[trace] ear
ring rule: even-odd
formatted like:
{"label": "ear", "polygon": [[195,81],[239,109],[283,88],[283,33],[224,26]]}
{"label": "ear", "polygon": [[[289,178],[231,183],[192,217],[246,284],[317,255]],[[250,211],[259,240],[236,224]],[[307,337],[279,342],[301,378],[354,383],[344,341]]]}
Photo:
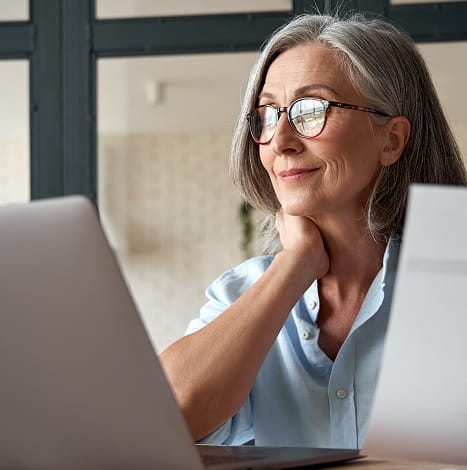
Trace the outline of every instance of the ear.
{"label": "ear", "polygon": [[411,125],[409,120],[404,116],[396,116],[389,120],[384,127],[384,138],[380,161],[383,166],[388,166],[394,164],[400,157],[406,145],[410,135]]}

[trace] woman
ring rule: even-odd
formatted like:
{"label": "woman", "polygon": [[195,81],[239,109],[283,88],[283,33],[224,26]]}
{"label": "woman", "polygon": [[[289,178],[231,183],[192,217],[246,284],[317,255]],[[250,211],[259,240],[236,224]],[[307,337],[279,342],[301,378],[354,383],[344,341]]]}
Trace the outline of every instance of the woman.
{"label": "woman", "polygon": [[163,352],[161,361],[195,439],[210,443],[241,444],[255,438],[256,445],[284,445],[353,448],[362,446],[375,386],[388,317],[409,183],[414,182],[465,185],[467,175],[425,66],[410,39],[383,20],[369,20],[359,15],[343,20],[334,17],[306,15],[295,19],[271,37],[250,77],[232,148],[232,171],[247,200],[269,215],[271,238],[281,238],[277,255],[253,258],[221,276],[207,291],[209,299],[199,318],[190,324],[189,334]]}

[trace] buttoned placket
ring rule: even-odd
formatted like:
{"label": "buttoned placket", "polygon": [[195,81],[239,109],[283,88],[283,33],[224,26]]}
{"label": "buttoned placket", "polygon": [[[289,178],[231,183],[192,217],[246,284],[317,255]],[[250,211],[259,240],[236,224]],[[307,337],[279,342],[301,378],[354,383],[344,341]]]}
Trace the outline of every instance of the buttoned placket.
{"label": "buttoned placket", "polygon": [[319,333],[319,329],[316,324],[317,314],[318,316],[319,304],[316,281],[304,295],[304,301],[305,311],[301,312],[300,319],[301,328],[300,335],[301,339],[305,341],[316,339]]}
{"label": "buttoned placket", "polygon": [[346,339],[334,362],[331,372],[328,389],[328,395],[330,411],[330,420],[331,442],[343,447],[349,447],[356,448],[358,440],[356,422],[357,424],[356,409],[354,399],[355,352],[355,348],[354,337],[352,336]]}

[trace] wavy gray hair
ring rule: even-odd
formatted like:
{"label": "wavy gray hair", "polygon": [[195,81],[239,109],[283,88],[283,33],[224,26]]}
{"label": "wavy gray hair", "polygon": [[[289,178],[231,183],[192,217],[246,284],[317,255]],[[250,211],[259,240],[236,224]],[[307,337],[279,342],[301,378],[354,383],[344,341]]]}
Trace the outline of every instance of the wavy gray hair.
{"label": "wavy gray hair", "polygon": [[360,14],[342,19],[333,16],[317,15],[304,15],[297,17],[273,34],[267,43],[251,73],[232,143],[231,156],[231,174],[247,201],[266,215],[264,224],[265,252],[275,252],[280,245],[274,222],[274,216],[280,206],[267,173],[260,162],[258,145],[250,138],[246,116],[256,106],[269,66],[279,54],[302,43],[316,43],[329,47],[341,57],[345,69],[354,87],[367,101],[366,105],[380,110],[391,116],[405,115],[411,123],[411,134],[405,149],[396,163],[382,168],[366,206],[366,218],[369,230],[374,237],[387,237],[391,234],[402,235],[409,183],[426,183],[460,185],[467,185],[467,175],[459,150],[445,117],[425,63],[411,38],[384,20],[366,18]]}

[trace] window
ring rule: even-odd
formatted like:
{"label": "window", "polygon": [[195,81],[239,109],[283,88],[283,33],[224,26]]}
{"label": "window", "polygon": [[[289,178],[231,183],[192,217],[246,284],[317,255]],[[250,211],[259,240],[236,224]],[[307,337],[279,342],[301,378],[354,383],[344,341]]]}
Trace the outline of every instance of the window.
{"label": "window", "polygon": [[243,231],[239,213],[242,200],[228,173],[228,161],[233,128],[238,114],[249,71],[256,58],[256,53],[232,53],[180,56],[168,56],[99,60],[98,106],[99,110],[98,135],[98,203],[106,231],[115,249],[153,342],[160,350],[182,335],[190,320],[198,315],[200,306],[205,303],[204,290],[212,281],[226,270],[242,261],[243,257],[241,246]]}
{"label": "window", "polygon": [[2,104],[0,108],[0,156],[0,204],[28,201],[30,197],[29,190],[30,185],[29,144],[29,81],[28,77],[29,71],[28,62],[24,60],[2,60],[0,64],[0,100]]}
{"label": "window", "polygon": [[181,0],[174,2],[147,0],[97,0],[96,5],[96,16],[100,19],[109,18],[132,17],[186,15],[214,14],[256,12],[263,11],[292,11],[292,0],[237,0],[234,2],[221,2],[217,0],[204,0],[194,2],[190,0]]}

